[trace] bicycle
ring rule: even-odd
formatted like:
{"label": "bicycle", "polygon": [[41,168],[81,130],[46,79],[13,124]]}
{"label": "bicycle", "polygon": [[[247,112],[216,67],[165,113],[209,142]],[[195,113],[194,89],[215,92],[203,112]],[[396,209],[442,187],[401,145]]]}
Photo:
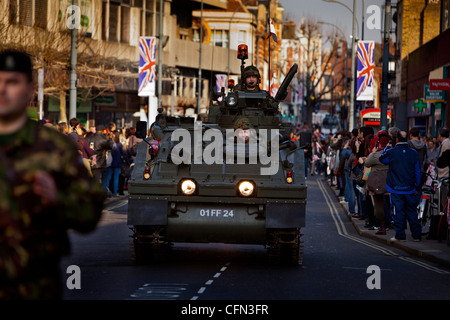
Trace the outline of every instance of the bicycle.
{"label": "bicycle", "polygon": [[432,212],[436,212],[439,207],[439,203],[440,197],[435,197],[436,191],[440,189],[441,184],[439,180],[434,178],[433,176],[428,173],[422,172],[431,178],[430,185],[424,185],[422,188],[421,200],[420,201],[417,208],[418,210],[418,218],[424,228],[427,224],[431,216],[434,215]]}
{"label": "bicycle", "polygon": [[[447,220],[448,228],[446,229],[450,229],[450,210],[447,209],[450,205],[449,197],[447,200],[443,209],[444,212],[441,211],[441,187],[443,183],[448,182],[449,177],[445,177],[437,179],[428,173],[424,173],[431,178],[430,184],[422,186],[422,192],[421,199],[417,207],[418,211],[418,218],[423,228],[428,226],[430,231],[421,234],[428,234],[427,239],[432,239],[435,231],[438,242],[441,242],[443,238],[442,229],[442,223]],[[447,231],[447,240],[449,246],[450,244],[450,232]]]}

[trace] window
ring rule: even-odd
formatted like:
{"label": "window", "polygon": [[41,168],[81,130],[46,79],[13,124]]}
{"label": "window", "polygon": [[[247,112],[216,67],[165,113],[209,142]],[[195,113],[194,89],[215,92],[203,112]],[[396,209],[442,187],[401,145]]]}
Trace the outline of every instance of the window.
{"label": "window", "polygon": [[28,26],[32,26],[33,14],[33,5],[32,7],[33,1],[31,0],[20,0],[19,5],[19,23],[22,25]]}
{"label": "window", "polygon": [[[211,31],[211,40],[210,45],[218,46],[221,47],[228,48],[229,38],[229,31],[227,30],[215,30],[215,29]],[[193,32],[193,41],[195,42],[199,42],[200,34],[200,29],[194,29]],[[205,36],[204,32],[205,32],[203,29],[203,36]]]}
{"label": "window", "polygon": [[211,41],[211,45],[227,48],[228,48],[228,39],[229,31],[227,30],[213,30],[212,32]]}
{"label": "window", "polygon": [[238,43],[241,44],[245,44],[247,40],[247,32],[244,30],[240,30],[238,36]]}
{"label": "window", "polygon": [[107,40],[108,22],[107,24],[108,19],[107,18],[108,10],[107,12],[108,5],[106,1],[105,0],[102,4],[102,40]]}
{"label": "window", "polygon": [[119,15],[119,5],[110,2],[109,28],[109,41],[118,41],[118,35],[117,37],[118,31],[118,27],[119,27],[118,23]]}
{"label": "window", "polygon": [[35,26],[41,28],[45,29],[47,25],[47,0],[35,0]]}
{"label": "window", "polygon": [[123,43],[130,43],[130,9],[129,7],[121,6],[121,31],[120,29],[121,34],[120,41]]}
{"label": "window", "polygon": [[441,32],[442,32],[448,28],[450,27],[450,16],[449,11],[450,13],[450,0],[442,0],[441,3]]}
{"label": "window", "polygon": [[145,3],[146,8],[145,9],[145,36],[154,36],[156,33],[155,26],[154,28],[155,20],[155,15],[154,0],[146,0]]}
{"label": "window", "polygon": [[12,25],[13,24],[17,22],[17,14],[18,0],[11,0],[9,6],[9,21]]}

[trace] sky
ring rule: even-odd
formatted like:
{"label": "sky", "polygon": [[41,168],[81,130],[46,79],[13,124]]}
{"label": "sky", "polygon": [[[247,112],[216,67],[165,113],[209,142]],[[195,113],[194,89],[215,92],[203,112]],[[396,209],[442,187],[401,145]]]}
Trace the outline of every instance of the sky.
{"label": "sky", "polygon": [[[298,25],[302,17],[311,16],[318,20],[337,25],[346,35],[348,41],[352,32],[352,15],[351,11],[341,4],[319,0],[277,0],[284,7],[285,11],[284,17],[295,22]],[[362,28],[362,6],[364,1],[365,12],[364,17],[364,40],[371,40],[378,42],[382,42],[382,35],[384,16],[384,6],[385,0],[356,0],[356,17],[360,33]],[[367,14],[367,9],[373,5],[377,6],[381,15],[380,19],[381,29],[369,29],[369,22],[379,16],[371,11]],[[346,5],[353,10],[353,0],[340,0],[338,1]],[[329,30],[333,30],[335,27],[328,25],[323,25],[323,32],[325,36]],[[393,0],[392,5],[398,1]],[[392,28],[396,25],[392,23]],[[395,12],[394,8],[391,13]]]}

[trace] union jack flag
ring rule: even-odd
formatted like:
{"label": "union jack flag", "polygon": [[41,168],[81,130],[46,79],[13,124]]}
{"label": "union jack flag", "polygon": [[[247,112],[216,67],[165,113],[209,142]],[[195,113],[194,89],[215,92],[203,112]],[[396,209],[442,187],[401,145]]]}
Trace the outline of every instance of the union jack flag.
{"label": "union jack flag", "polygon": [[375,67],[374,62],[374,48],[375,46],[374,41],[359,41],[357,51],[357,94],[356,96],[357,100],[373,100],[373,79]]}
{"label": "union jack flag", "polygon": [[141,37],[139,43],[140,41],[140,45],[139,74],[139,87],[138,96],[149,96],[154,94],[154,82],[156,75],[156,37]]}
{"label": "union jack flag", "polygon": [[216,88],[217,92],[220,92],[222,87],[224,87],[226,90],[228,85],[227,82],[227,75],[225,74],[217,74],[216,77]]}

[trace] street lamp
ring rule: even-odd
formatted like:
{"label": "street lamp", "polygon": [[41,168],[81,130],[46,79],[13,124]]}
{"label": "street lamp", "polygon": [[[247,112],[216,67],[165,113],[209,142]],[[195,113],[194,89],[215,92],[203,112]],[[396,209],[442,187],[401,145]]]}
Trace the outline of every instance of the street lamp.
{"label": "street lamp", "polygon": [[355,33],[356,19],[356,10],[355,12],[356,4],[356,0],[353,0],[353,10],[346,5],[340,2],[332,0],[324,0],[322,1],[333,3],[337,3],[342,5],[345,7],[351,12],[353,17],[352,22],[352,40],[351,63],[351,92],[350,97],[349,120],[349,131],[352,131],[354,129],[355,111],[355,75],[356,63],[355,59],[356,51],[355,45],[356,41]]}

